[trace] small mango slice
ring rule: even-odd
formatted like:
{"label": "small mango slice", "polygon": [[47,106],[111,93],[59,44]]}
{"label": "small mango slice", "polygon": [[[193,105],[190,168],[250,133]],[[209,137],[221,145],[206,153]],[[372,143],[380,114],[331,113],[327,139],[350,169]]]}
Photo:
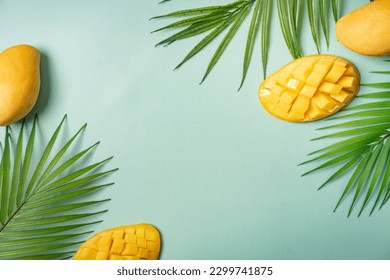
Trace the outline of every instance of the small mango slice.
{"label": "small mango slice", "polygon": [[337,112],[349,104],[356,95],[359,89],[360,79],[360,75],[356,67],[350,62],[340,57],[329,55],[312,55],[297,59],[288,64],[273,74],[263,81],[259,88],[258,95],[260,102],[267,111],[274,116],[283,120],[291,122],[305,122],[317,120],[328,116]]}
{"label": "small mango slice", "polygon": [[40,54],[39,50],[29,45],[24,44],[22,45],[17,45],[9,48],[0,53],[0,126],[8,125],[21,119],[27,115],[33,108],[38,98],[40,87]]}
{"label": "small mango slice", "polygon": [[160,234],[156,228],[149,224],[137,224],[135,225],[121,226],[103,231],[93,236],[82,244],[76,253],[73,259],[76,260],[157,260],[159,256],[161,243],[160,238]]}

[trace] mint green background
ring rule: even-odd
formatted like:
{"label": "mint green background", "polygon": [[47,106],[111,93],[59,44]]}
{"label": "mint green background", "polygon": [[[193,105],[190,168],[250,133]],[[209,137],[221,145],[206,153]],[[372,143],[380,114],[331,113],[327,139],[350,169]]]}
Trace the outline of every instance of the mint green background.
{"label": "mint green background", "polygon": [[[94,195],[98,199],[110,197],[111,201],[105,204],[110,211],[101,217],[105,221],[93,228],[98,231],[115,226],[145,222],[155,225],[161,231],[163,244],[161,259],[390,259],[389,205],[369,218],[367,212],[358,219],[355,212],[350,219],[346,217],[349,198],[335,214],[332,210],[342,191],[342,180],[319,192],[317,188],[330,174],[328,170],[303,177],[299,176],[310,168],[296,165],[307,159],[306,154],[324,145],[325,141],[311,142],[310,139],[320,135],[315,129],[324,126],[324,121],[302,124],[287,123],[268,115],[258,102],[257,89],[262,80],[259,44],[255,50],[246,82],[240,92],[236,91],[240,81],[245,41],[249,22],[247,20],[203,86],[198,84],[217,45],[217,41],[178,71],[172,70],[200,38],[189,39],[165,48],[154,48],[155,44],[172,32],[150,33],[170,21],[163,20],[148,21],[151,17],[176,10],[227,1],[186,0],[158,5],[159,0],[139,1],[115,0],[1,0],[0,5],[0,50],[21,43],[32,44],[42,51],[42,92],[35,111],[39,111],[41,137],[48,137],[63,115],[67,113],[66,132],[71,134],[85,122],[89,124],[80,144],[86,146],[98,140],[102,141],[92,158],[99,159],[115,155],[108,167],[119,167],[119,171],[107,179],[115,181],[116,185]],[[360,70],[364,82],[373,82],[379,78],[368,71],[386,69],[381,58],[364,57],[350,52],[336,41],[332,23],[330,53],[342,56],[354,62]],[[272,37],[268,70],[271,74],[292,59],[285,46],[275,17],[272,23]],[[308,26],[304,26],[302,40],[306,54],[315,53],[315,48],[310,37]],[[342,12],[346,13],[368,1],[343,1]]]}

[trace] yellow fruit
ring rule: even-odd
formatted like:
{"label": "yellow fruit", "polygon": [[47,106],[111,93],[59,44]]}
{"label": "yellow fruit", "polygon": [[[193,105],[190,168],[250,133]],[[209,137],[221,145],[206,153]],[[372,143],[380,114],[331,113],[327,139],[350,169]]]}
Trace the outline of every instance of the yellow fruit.
{"label": "yellow fruit", "polygon": [[376,0],[349,13],[341,18],[336,25],[336,36],[343,45],[353,51],[364,55],[377,56],[390,55],[390,36],[389,32],[390,22],[390,0]]}
{"label": "yellow fruit", "polygon": [[74,257],[75,260],[157,260],[159,256],[161,243],[160,239],[160,235],[157,229],[148,224],[135,224],[137,225],[121,226],[103,231],[95,235],[82,244],[82,245],[76,253]]}
{"label": "yellow fruit", "polygon": [[40,61],[40,52],[34,47],[27,45],[18,45],[9,48],[0,53],[0,125],[4,126],[17,121],[26,116],[33,108],[38,98],[40,86],[40,73],[39,69]]}
{"label": "yellow fruit", "polygon": [[358,71],[353,64],[342,58],[330,55],[313,55],[300,58],[288,64],[267,78],[260,86],[258,95],[261,103],[269,113],[281,119],[292,122],[303,122],[317,120],[335,113],[346,106],[356,95],[358,91],[360,82],[360,76]]}

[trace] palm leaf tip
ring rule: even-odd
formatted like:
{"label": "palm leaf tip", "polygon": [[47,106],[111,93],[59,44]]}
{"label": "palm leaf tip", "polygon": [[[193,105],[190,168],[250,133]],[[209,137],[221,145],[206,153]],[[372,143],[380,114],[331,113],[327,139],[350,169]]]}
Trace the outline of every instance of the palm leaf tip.
{"label": "palm leaf tip", "polygon": [[[70,147],[79,137],[86,127],[86,123],[69,139],[61,146],[59,142],[64,140],[61,136],[62,126],[67,116],[63,118],[39,157],[35,143],[41,143],[35,134],[38,118],[36,114],[30,132],[27,131],[27,122],[21,125],[17,139],[16,145],[10,145],[9,140],[13,131],[7,129],[4,149],[2,154],[0,172],[1,191],[0,210],[0,259],[60,259],[69,257],[81,240],[82,236],[91,234],[90,230],[84,229],[102,221],[98,218],[108,210],[102,208],[102,204],[111,199],[92,199],[92,193],[114,184],[96,184],[104,178],[102,176],[117,171],[116,167],[107,171],[101,169],[112,157],[99,162],[86,166],[89,160],[77,161],[100,142],[97,142],[81,152],[71,151]],[[96,210],[92,212],[85,212],[92,207]],[[23,143],[26,135],[27,143]]]}

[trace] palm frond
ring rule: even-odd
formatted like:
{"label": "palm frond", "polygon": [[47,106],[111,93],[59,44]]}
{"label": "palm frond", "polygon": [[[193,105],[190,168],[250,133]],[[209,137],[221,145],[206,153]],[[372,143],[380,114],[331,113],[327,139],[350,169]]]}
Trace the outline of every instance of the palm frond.
{"label": "palm frond", "polygon": [[[326,181],[321,185],[320,189],[339,179],[344,176],[349,176],[348,181],[334,210],[334,212],[349,195],[353,196],[348,212],[349,217],[356,206],[360,203],[359,217],[371,202],[370,216],[378,206],[382,207],[388,202],[390,191],[390,115],[390,82],[379,83],[365,84],[363,85],[370,88],[382,88],[384,91],[376,91],[358,96],[360,100],[367,99],[369,102],[349,107],[337,115],[329,119],[333,123],[318,130],[332,130],[333,132],[318,137],[312,140],[329,139],[340,139],[324,148],[315,151],[310,154],[311,159],[301,164],[316,163],[315,167],[308,171],[304,175],[331,167],[336,169]],[[380,72],[376,71],[372,73],[390,76],[390,72]]]}
{"label": "palm frond", "polygon": [[[36,151],[36,140],[37,116],[34,120],[30,131],[28,134],[25,121],[21,124],[17,138],[16,146],[12,144],[13,127],[7,126],[0,168],[0,194],[1,198],[0,207],[0,259],[61,259],[71,257],[75,248],[91,231],[85,229],[99,221],[97,217],[108,210],[86,211],[87,207],[98,207],[110,199],[92,200],[86,195],[113,184],[96,184],[105,176],[117,170],[99,171],[110,158],[96,163],[85,166],[86,162],[85,155],[91,152],[96,147],[97,143],[75,154],[70,151],[71,146],[85,129],[86,125],[82,126],[60,149],[56,147],[62,144],[59,140],[66,115],[55,130],[39,158]],[[26,135],[28,139],[27,144],[23,143]],[[36,157],[40,160],[35,162]]]}
{"label": "palm frond", "polygon": [[[281,30],[287,47],[294,59],[303,55],[299,39],[301,29],[300,22],[306,4],[308,8],[308,17],[314,43],[319,53],[321,33],[329,47],[329,14],[332,10],[334,20],[338,20],[339,8],[338,0],[332,0],[331,4],[323,0],[277,0],[276,5],[272,5],[273,0],[239,0],[225,5],[215,6],[210,6],[181,10],[151,18],[155,19],[162,19],[181,18],[153,31],[157,32],[180,29],[177,32],[156,44],[156,46],[167,46],[177,41],[205,34],[204,36],[177,66],[176,70],[206,47],[222,33],[226,32],[215,52],[202,79],[202,83],[206,79],[247,17],[251,14],[243,58],[242,75],[239,89],[243,86],[256,44],[256,38],[260,35],[261,46],[259,51],[261,55],[264,78],[266,74],[270,36],[269,30],[274,7],[277,9]],[[159,3],[170,1],[166,0]]]}

